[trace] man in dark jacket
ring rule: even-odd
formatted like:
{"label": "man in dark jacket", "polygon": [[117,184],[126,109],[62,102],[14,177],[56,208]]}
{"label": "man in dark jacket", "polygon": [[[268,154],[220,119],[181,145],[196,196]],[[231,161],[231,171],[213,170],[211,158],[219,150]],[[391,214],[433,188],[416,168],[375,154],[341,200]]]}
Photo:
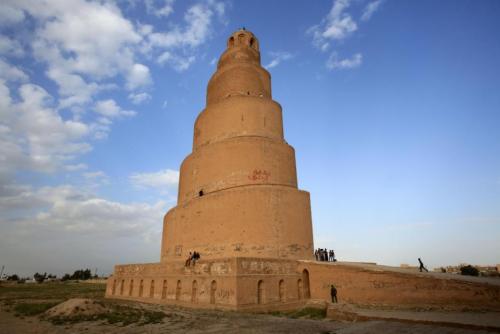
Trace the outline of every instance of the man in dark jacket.
{"label": "man in dark jacket", "polygon": [[337,303],[337,290],[334,285],[331,285],[331,290],[330,288],[332,303]]}

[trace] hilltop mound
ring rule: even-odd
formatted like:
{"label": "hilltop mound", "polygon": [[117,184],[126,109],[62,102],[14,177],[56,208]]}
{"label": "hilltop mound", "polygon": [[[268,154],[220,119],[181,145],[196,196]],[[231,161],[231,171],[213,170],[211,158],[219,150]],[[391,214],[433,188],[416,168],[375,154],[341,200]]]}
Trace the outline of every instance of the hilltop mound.
{"label": "hilltop mound", "polygon": [[79,298],[73,298],[59,304],[51,308],[45,312],[45,315],[49,317],[69,317],[85,315],[86,316],[100,314],[109,312],[109,309],[101,303],[91,299]]}

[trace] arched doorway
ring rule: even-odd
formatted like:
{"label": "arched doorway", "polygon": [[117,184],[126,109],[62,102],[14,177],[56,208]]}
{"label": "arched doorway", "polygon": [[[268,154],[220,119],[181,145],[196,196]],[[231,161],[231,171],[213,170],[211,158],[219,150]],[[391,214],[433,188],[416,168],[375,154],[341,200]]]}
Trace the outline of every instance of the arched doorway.
{"label": "arched doorway", "polygon": [[284,302],[285,300],[285,287],[284,280],[280,280],[279,283],[279,298],[280,302]]}
{"label": "arched doorway", "polygon": [[191,301],[193,303],[197,303],[197,282],[195,279],[192,284],[192,288]]}
{"label": "arched doorway", "polygon": [[177,300],[179,300],[181,295],[181,291],[182,285],[181,287],[181,282],[179,279],[177,282],[175,298]]}
{"label": "arched doorway", "polygon": [[299,300],[303,299],[303,286],[302,279],[298,279],[297,284],[297,295]]}
{"label": "arched doorway", "polygon": [[166,299],[167,295],[167,280],[163,280],[162,293],[162,299]]}
{"label": "arched doorway", "polygon": [[134,281],[133,278],[130,282],[129,288],[129,292],[128,295],[131,296],[133,295],[133,291]]}
{"label": "arched doorway", "polygon": [[215,298],[216,296],[217,284],[215,280],[214,279],[211,283],[210,292],[210,304],[215,304],[216,299]]}
{"label": "arched doorway", "polygon": [[151,280],[150,287],[149,296],[150,298],[154,298],[155,282],[154,280]]}
{"label": "arched doorway", "polygon": [[264,302],[265,295],[264,290],[264,282],[261,280],[258,281],[257,290],[257,304],[263,304]]}
{"label": "arched doorway", "polygon": [[140,280],[139,289],[139,297],[142,297],[143,296],[143,292],[144,284],[143,280]]}
{"label": "arched doorway", "polygon": [[303,287],[303,295],[305,299],[309,299],[310,297],[310,292],[309,277],[309,273],[307,269],[304,269],[302,273]]}

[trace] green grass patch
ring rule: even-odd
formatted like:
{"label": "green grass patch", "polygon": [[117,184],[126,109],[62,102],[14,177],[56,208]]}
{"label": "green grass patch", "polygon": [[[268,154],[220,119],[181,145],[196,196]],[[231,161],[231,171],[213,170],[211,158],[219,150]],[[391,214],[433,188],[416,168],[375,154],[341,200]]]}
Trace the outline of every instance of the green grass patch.
{"label": "green grass patch", "polygon": [[56,303],[58,302],[49,302],[47,303],[20,303],[13,306],[13,309],[16,315],[27,316],[33,316],[38,315],[44,312],[50,308],[58,304]]}
{"label": "green grass patch", "polygon": [[294,318],[301,318],[318,319],[322,319],[326,317],[326,309],[308,308],[304,308],[302,309],[289,314],[289,317]]}
{"label": "green grass patch", "polygon": [[77,283],[75,282],[52,282],[54,283],[30,284],[18,284],[0,285],[0,300],[7,302],[10,300],[34,300],[38,299],[47,300],[66,300],[72,298],[79,298],[104,299],[106,284]]}
{"label": "green grass patch", "polygon": [[318,319],[322,319],[326,317],[326,309],[320,309],[308,307],[304,308],[297,311],[273,311],[268,313],[268,314],[279,317],[286,317],[295,319],[300,318]]}
{"label": "green grass patch", "polygon": [[[34,316],[41,315],[43,319],[47,320],[55,324],[60,325],[88,321],[101,321],[105,323],[121,325],[124,326],[132,324],[141,325],[159,323],[168,315],[163,312],[148,310],[109,302],[104,299],[106,284],[97,284],[70,282],[52,282],[54,283],[30,284],[18,284],[0,285],[0,301],[7,307],[6,309],[13,312],[17,316]],[[102,306],[107,306],[109,312],[91,315],[83,315],[52,317],[50,318],[42,315],[46,310],[62,302],[72,298],[89,298],[95,300]]]}

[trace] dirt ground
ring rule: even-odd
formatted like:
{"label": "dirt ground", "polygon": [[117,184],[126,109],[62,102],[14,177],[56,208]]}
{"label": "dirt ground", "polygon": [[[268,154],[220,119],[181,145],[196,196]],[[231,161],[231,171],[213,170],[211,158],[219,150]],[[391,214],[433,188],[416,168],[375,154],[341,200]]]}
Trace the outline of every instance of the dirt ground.
{"label": "dirt ground", "polygon": [[[0,286],[0,334],[14,334],[77,333],[102,334],[183,333],[311,333],[365,334],[376,333],[437,333],[487,333],[489,331],[392,321],[341,322],[324,319],[308,319],[302,318],[294,319],[290,317],[232,312],[184,309],[172,306],[153,305],[124,302],[111,302],[102,300],[105,287],[87,284],[60,284],[29,286]],[[124,309],[128,312],[133,309],[140,310],[141,314],[161,314],[161,319],[155,318],[150,322],[138,322],[125,325],[120,322],[111,324],[104,320],[90,320],[66,321],[56,324],[47,319],[47,309],[70,298],[90,298],[109,307]]]}

